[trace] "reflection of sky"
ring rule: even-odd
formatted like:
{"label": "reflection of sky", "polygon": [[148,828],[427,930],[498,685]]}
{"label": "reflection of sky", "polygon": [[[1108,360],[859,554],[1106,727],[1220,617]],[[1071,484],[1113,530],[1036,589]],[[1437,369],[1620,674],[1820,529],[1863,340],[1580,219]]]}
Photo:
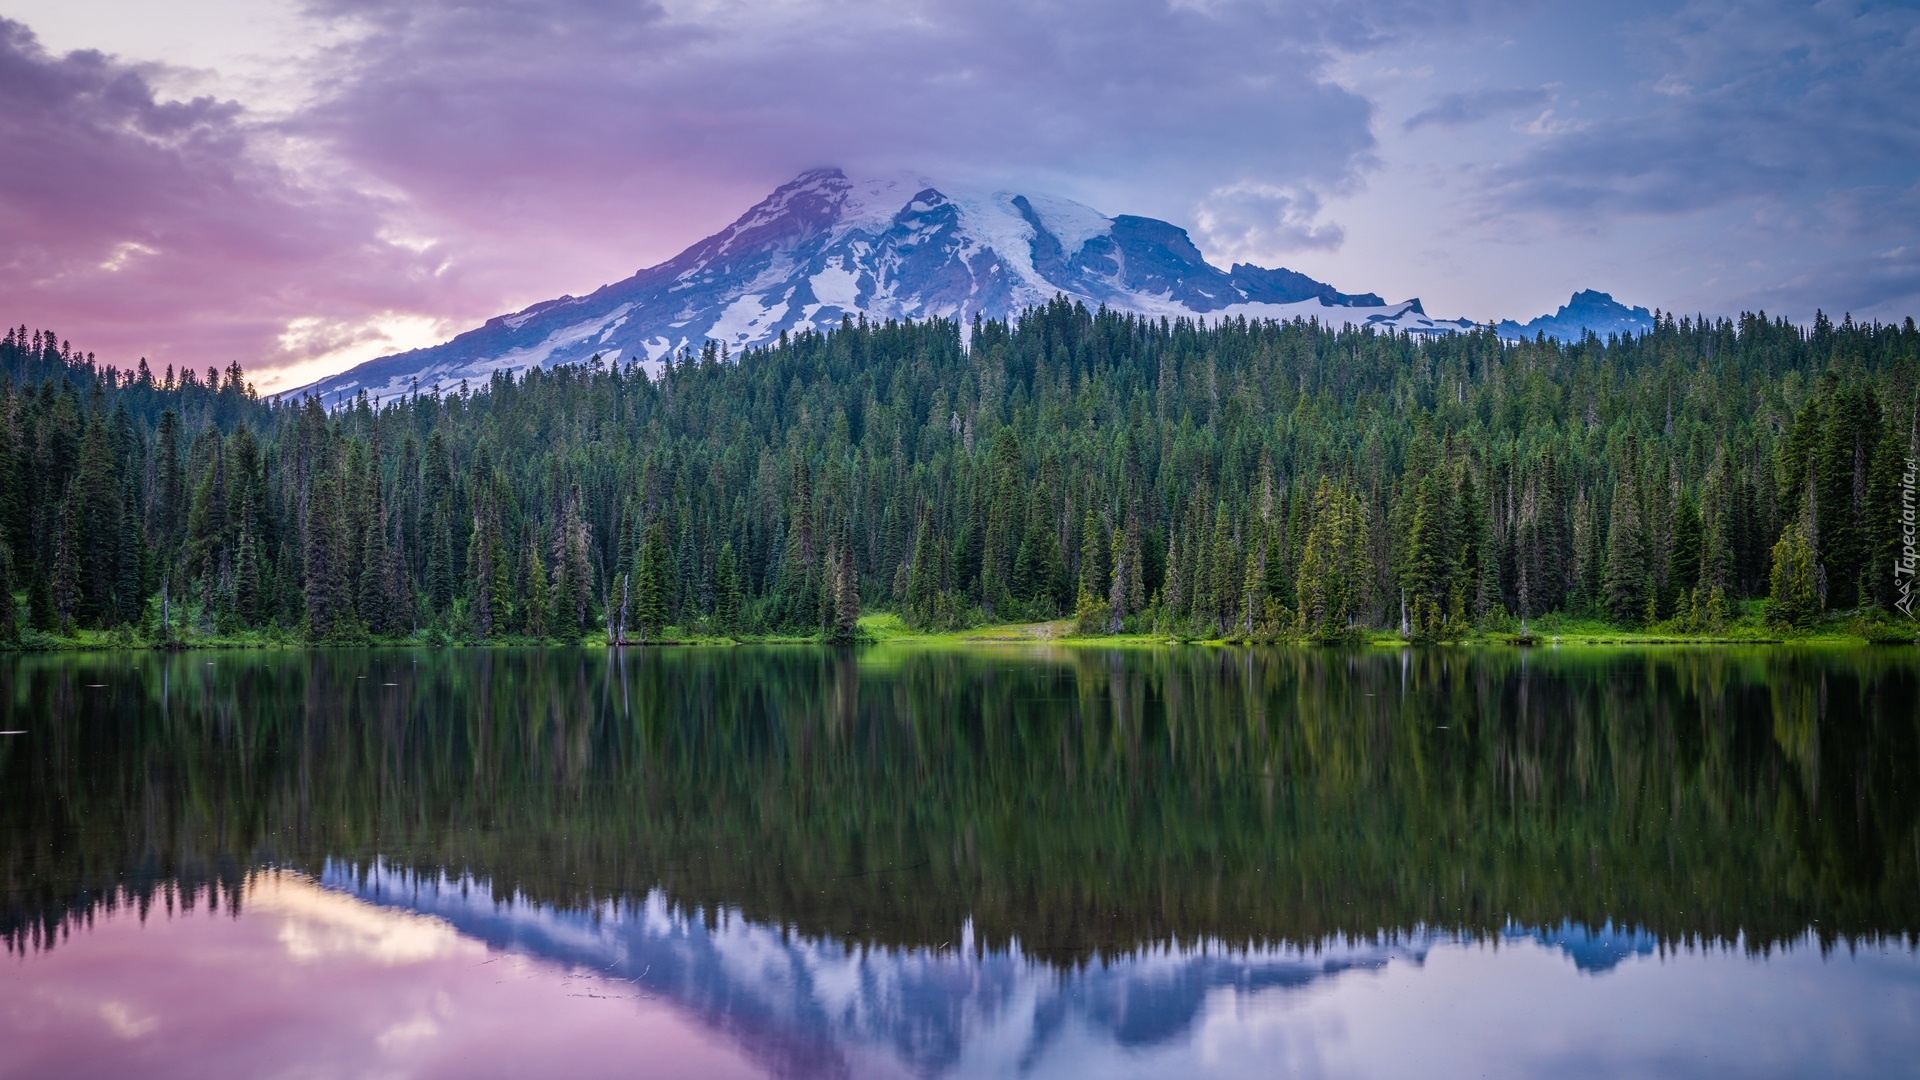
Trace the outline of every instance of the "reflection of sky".
{"label": "reflection of sky", "polygon": [[761,1074],[731,1047],[689,1023],[672,1007],[530,957],[496,954],[440,919],[373,905],[292,874],[262,874],[246,890],[239,917],[207,909],[165,917],[157,906],[144,925],[127,905],[79,925],[51,948],[0,965],[0,1077],[90,1077],[126,1074],[150,1078],[625,1075],[641,1060],[658,1076],[749,1077]]}
{"label": "reflection of sky", "polygon": [[570,912],[516,898],[496,904],[486,882],[425,881],[380,870],[362,876],[335,865],[318,882],[293,874],[260,874],[235,917],[222,910],[138,921],[125,908],[0,971],[0,1076],[93,1075],[131,1069],[144,1075],[461,1076],[1053,1076],[1910,1075],[1920,1039],[1920,963],[1912,952],[1863,949],[1823,956],[1808,941],[1764,959],[1733,951],[1663,951],[1646,935],[1612,927],[1515,929],[1483,943],[1430,932],[1304,948],[1154,947],[1064,970],[1037,963],[1018,949],[976,952],[964,926],[944,946],[907,950],[853,947],[743,920],[737,913],[674,911],[661,895]]}

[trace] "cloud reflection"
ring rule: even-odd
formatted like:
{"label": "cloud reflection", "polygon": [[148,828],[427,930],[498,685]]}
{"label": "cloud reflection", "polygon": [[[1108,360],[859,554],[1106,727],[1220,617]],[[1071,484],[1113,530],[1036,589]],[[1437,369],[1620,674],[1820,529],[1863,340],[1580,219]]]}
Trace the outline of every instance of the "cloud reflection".
{"label": "cloud reflection", "polygon": [[461,956],[484,957],[485,947],[464,937],[442,919],[372,906],[339,892],[316,887],[308,877],[273,870],[258,875],[246,895],[246,903],[253,913],[280,917],[283,921],[278,937],[290,959],[304,963],[346,955],[362,957],[382,965],[406,964]]}

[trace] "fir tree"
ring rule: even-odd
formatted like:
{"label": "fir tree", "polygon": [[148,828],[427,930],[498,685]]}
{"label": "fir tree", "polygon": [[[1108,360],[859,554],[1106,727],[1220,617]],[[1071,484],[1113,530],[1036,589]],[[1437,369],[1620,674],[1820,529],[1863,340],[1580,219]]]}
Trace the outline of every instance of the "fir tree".
{"label": "fir tree", "polygon": [[4,539],[0,539],[0,646],[12,646],[18,644],[20,638],[14,593],[13,564],[11,549]]}
{"label": "fir tree", "polygon": [[734,550],[730,541],[723,541],[715,561],[713,626],[716,632],[730,636],[740,632],[743,600]]}
{"label": "fir tree", "polygon": [[981,601],[990,613],[1003,608],[1014,596],[1014,563],[1025,531],[1022,512],[1027,502],[1025,480],[1018,437],[1012,431],[1004,431],[995,436],[988,463],[988,501],[980,567]]}
{"label": "fir tree", "polygon": [[829,638],[836,641],[850,641],[858,635],[858,621],[861,608],[857,580],[849,548],[837,541],[831,547],[828,560],[829,584],[832,600],[830,620],[826,628]]}
{"label": "fir tree", "polygon": [[796,631],[821,625],[820,613],[824,594],[821,588],[822,570],[815,564],[813,513],[813,496],[810,470],[802,457],[795,462],[789,502],[790,516],[782,550],[782,560],[775,582],[767,621],[776,630]]}
{"label": "fir tree", "polygon": [[1137,531],[1115,528],[1109,541],[1110,565],[1107,598],[1108,621],[1105,629],[1109,634],[1122,632],[1124,618],[1137,612],[1141,605],[1135,597],[1139,587],[1140,572],[1139,561],[1139,543]]}
{"label": "fir tree", "polygon": [[1026,528],[1017,550],[1011,581],[1011,597],[1032,605],[1038,613],[1052,615],[1061,604],[1066,580],[1065,562],[1047,511],[1053,501],[1042,484],[1035,489],[1031,507],[1025,516]]}
{"label": "fir tree", "polygon": [[44,632],[54,632],[58,627],[58,614],[53,598],[53,577],[45,572],[34,575],[29,581],[28,602],[28,624],[31,628]]}
{"label": "fir tree", "polygon": [[431,524],[432,530],[428,548],[427,577],[427,596],[435,614],[443,615],[450,610],[455,592],[455,581],[451,513],[450,507],[444,503],[434,510]]}
{"label": "fir tree", "polygon": [[1241,610],[1238,629],[1242,638],[1250,640],[1258,636],[1271,636],[1275,631],[1268,623],[1268,609],[1271,598],[1267,590],[1267,565],[1270,543],[1264,529],[1250,544],[1246,558],[1241,595]]}
{"label": "fir tree", "polygon": [[1108,597],[1107,564],[1108,535],[1090,506],[1081,527],[1080,569],[1074,612],[1077,632],[1085,634],[1106,632],[1111,607]]}
{"label": "fir tree", "polygon": [[536,638],[547,638],[551,632],[550,619],[550,598],[548,578],[537,542],[530,541],[526,546],[527,563],[525,593],[525,616],[521,627],[525,633]]}
{"label": "fir tree", "polygon": [[1316,495],[1298,576],[1300,624],[1306,634],[1322,642],[1350,639],[1369,602],[1370,569],[1366,551],[1366,513],[1358,498],[1323,481]]}
{"label": "fir tree", "polygon": [[262,595],[259,557],[256,543],[249,527],[243,524],[237,546],[234,568],[234,609],[239,618],[249,626],[261,621]]}
{"label": "fir tree", "polygon": [[1207,564],[1210,585],[1211,609],[1204,614],[1213,634],[1224,634],[1231,628],[1241,604],[1244,581],[1244,567],[1236,547],[1225,504],[1221,502],[1216,508]]}
{"label": "fir tree", "polygon": [[340,482],[331,470],[323,470],[316,476],[309,504],[304,547],[305,595],[306,622],[310,636],[317,641],[343,640],[353,635],[353,610],[347,574],[346,542],[342,534]]}
{"label": "fir tree", "polygon": [[1651,582],[1647,564],[1647,545],[1632,473],[1628,472],[1616,481],[1607,537],[1604,583],[1604,600],[1608,614],[1617,622],[1631,624],[1643,620]]}
{"label": "fir tree", "polygon": [[933,626],[936,622],[940,598],[943,593],[942,567],[943,555],[941,542],[934,528],[931,512],[924,506],[919,515],[912,558],[909,569],[905,600],[907,622],[912,626],[924,628]]}
{"label": "fir tree", "polygon": [[633,604],[635,627],[641,640],[657,640],[664,636],[668,618],[667,596],[670,586],[668,579],[670,565],[663,522],[655,521],[643,529],[633,584]]}
{"label": "fir tree", "polygon": [[82,513],[79,500],[70,494],[62,504],[58,519],[58,531],[54,550],[50,602],[52,621],[50,628],[64,635],[73,633],[76,615],[82,603]]}
{"label": "fir tree", "polygon": [[1673,613],[1682,610],[1700,583],[1699,578],[1702,555],[1703,523],[1696,504],[1690,493],[1683,492],[1676,506],[1666,579],[1666,598],[1662,604],[1662,612]]}
{"label": "fir tree", "polygon": [[1813,548],[1803,527],[1796,523],[1787,529],[1773,548],[1768,620],[1777,626],[1804,629],[1812,627],[1818,616],[1820,608],[1815,586],[1815,558]]}

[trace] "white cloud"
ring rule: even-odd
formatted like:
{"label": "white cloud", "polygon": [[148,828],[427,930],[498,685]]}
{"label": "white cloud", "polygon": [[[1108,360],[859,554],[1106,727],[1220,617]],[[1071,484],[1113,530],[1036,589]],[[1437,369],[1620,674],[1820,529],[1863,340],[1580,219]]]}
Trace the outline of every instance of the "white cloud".
{"label": "white cloud", "polygon": [[1202,246],[1216,262],[1241,261],[1270,264],[1293,251],[1338,249],[1345,233],[1338,224],[1320,221],[1320,200],[1310,189],[1243,183],[1215,189],[1202,198],[1194,215]]}

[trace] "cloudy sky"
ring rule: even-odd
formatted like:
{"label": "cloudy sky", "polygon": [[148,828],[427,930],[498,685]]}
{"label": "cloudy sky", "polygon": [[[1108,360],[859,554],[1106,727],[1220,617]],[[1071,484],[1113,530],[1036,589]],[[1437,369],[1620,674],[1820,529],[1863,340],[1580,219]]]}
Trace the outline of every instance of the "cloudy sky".
{"label": "cloudy sky", "polygon": [[674,255],[804,168],[837,164],[852,174],[899,171],[1069,195],[1109,212],[1160,216],[1187,228],[1211,259],[1291,266],[1344,289],[1423,299],[1434,315],[1529,318],[1589,286],[1647,306],[1724,315],[1757,308],[1805,320],[1817,308],[1891,320],[1920,312],[1920,4],[1908,2],[1530,2],[1522,0],[560,0],[0,0],[0,322],[49,327],[107,361],[247,365],[263,389],[286,387],[397,349],[434,343],[491,316],[564,293],[579,294]]}

